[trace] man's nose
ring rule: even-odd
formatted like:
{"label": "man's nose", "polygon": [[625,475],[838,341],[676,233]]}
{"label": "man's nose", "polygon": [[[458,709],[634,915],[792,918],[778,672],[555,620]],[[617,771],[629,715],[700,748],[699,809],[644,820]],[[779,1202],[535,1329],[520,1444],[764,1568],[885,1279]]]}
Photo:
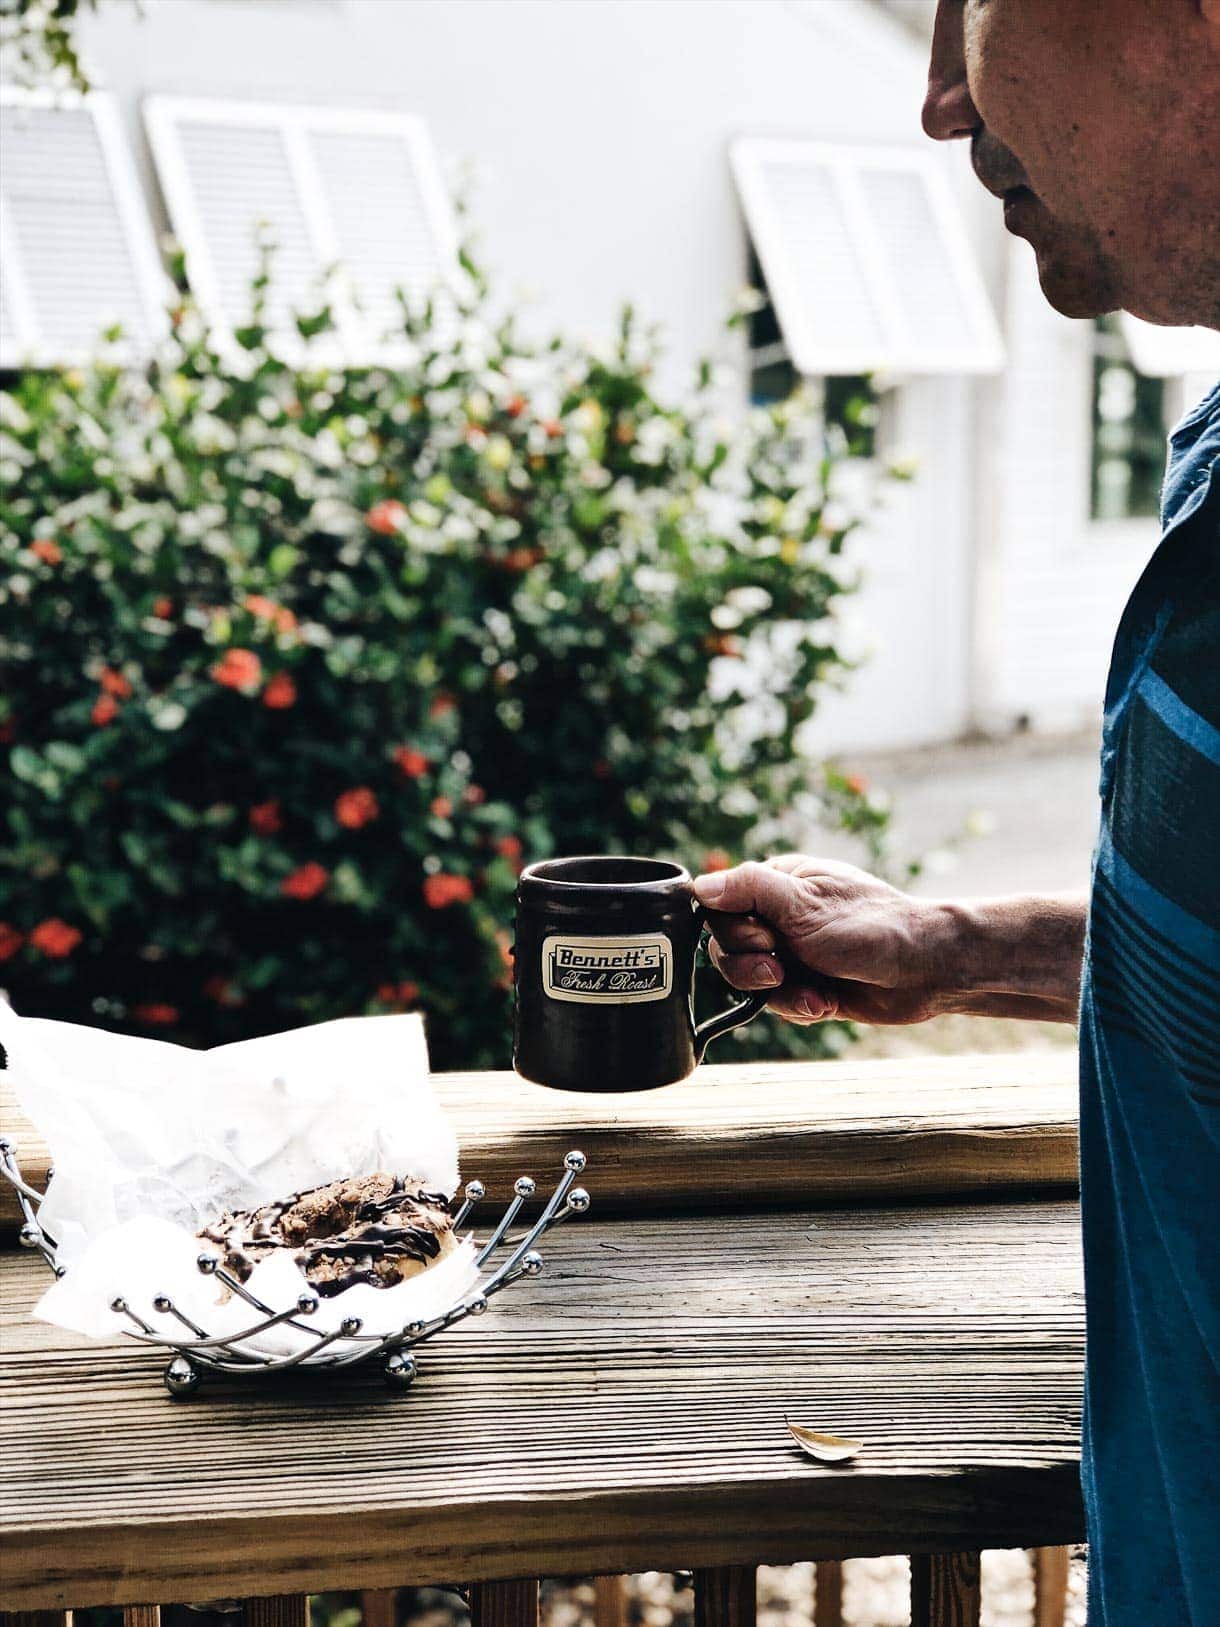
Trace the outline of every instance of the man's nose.
{"label": "man's nose", "polygon": [[922,111],[922,123],[926,134],[934,140],[946,141],[971,137],[981,125],[981,119],[971,97],[967,81],[963,32],[964,10],[962,0],[940,0],[936,16],[927,90]]}

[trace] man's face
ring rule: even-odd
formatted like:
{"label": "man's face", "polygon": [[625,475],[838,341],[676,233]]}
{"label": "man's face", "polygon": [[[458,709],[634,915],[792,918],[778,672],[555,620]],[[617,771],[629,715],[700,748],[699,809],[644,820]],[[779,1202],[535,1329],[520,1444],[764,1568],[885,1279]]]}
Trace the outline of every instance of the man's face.
{"label": "man's face", "polygon": [[924,116],[925,130],[937,139],[971,139],[973,168],[986,188],[1003,199],[1006,226],[1032,243],[1045,296],[1065,315],[1085,317],[1122,307],[1163,323],[1213,321],[1220,298],[1216,168],[1220,168],[1220,35],[1196,0],[940,0]]}

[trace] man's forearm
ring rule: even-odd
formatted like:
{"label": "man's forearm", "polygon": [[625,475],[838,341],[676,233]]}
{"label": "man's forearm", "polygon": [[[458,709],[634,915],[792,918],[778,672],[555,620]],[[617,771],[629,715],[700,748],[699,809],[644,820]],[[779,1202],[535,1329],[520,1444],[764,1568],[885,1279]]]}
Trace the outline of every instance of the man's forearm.
{"label": "man's forearm", "polygon": [[934,906],[939,912],[937,976],[946,992],[946,1010],[969,1014],[1076,1022],[1087,908],[1084,895],[1029,895],[998,899],[952,900]]}

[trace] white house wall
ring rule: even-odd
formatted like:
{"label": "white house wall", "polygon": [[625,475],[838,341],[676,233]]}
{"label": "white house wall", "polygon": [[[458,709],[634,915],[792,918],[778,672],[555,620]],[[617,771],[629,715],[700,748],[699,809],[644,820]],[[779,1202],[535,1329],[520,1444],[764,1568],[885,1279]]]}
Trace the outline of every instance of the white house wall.
{"label": "white house wall", "polygon": [[999,435],[996,654],[993,691],[985,707],[998,723],[1024,716],[1036,725],[1062,727],[1098,719],[1113,636],[1125,601],[1158,539],[1155,520],[1096,523],[1090,520],[1091,327],[1056,316],[1040,293],[1032,254],[1023,243],[1012,245],[1007,321],[1010,352]]}
{"label": "white house wall", "polygon": [[[623,300],[663,327],[670,353],[663,382],[678,387],[700,355],[719,341],[724,310],[745,276],[745,236],[727,162],[728,140],[740,133],[916,143],[925,64],[921,47],[865,0],[586,0],[408,0],[145,0],[143,20],[128,6],[110,5],[81,21],[88,60],[100,84],[118,93],[154,208],[157,202],[137,110],[142,96],[158,92],[394,109],[421,115],[455,176],[469,162],[477,175],[471,203],[484,255],[502,292],[537,291],[536,326],[606,335]],[[844,696],[830,699],[812,734],[812,749],[841,752],[951,737],[967,722],[967,569],[973,501],[968,437],[972,386],[957,379],[908,384],[897,393],[897,441],[920,460],[920,474],[864,544],[869,583],[852,608],[875,655]]]}

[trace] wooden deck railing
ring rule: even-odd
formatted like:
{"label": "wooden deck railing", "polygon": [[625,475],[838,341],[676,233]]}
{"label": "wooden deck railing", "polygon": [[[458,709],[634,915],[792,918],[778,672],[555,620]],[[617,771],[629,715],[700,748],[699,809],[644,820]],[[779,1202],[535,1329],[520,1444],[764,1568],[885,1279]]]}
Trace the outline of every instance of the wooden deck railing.
{"label": "wooden deck railing", "polygon": [[[247,1593],[244,1627],[308,1627],[308,1598],[290,1587],[363,1587],[364,1627],[395,1627],[395,1587],[480,1576],[468,1588],[472,1627],[537,1627],[539,1575],[704,1561],[694,1572],[695,1627],[755,1627],[757,1562],[814,1558],[816,1627],[841,1624],[843,1560],[857,1553],[910,1551],[913,1627],[968,1627],[979,1620],[979,1547],[1078,1541],[1082,1533],[1070,1453],[1079,1375],[1080,1318],[1069,1194],[1076,1167],[1070,1056],[706,1069],[697,1081],[644,1097],[558,1097],[504,1075],[443,1075],[437,1086],[460,1131],[466,1172],[506,1192],[517,1173],[548,1171],[574,1143],[587,1152],[596,1213],[556,1244],[557,1270],[487,1324],[428,1349],[417,1395],[383,1404],[365,1389],[350,1406],[242,1393],[176,1405],[158,1394],[149,1357],[120,1346],[92,1346],[27,1320],[38,1287],[34,1260],[0,1251],[1,1370],[13,1396],[0,1471],[0,1604],[124,1603],[124,1599]],[[792,1460],[770,1430],[785,1397],[826,1393],[814,1427],[835,1427],[836,1409],[872,1420],[873,1456],[845,1474]],[[1036,1627],[1063,1627],[1068,1552],[1057,1545],[1033,1550]],[[36,1178],[47,1156],[0,1086],[0,1121]],[[550,1411],[522,1457],[498,1438],[515,1411],[543,1399]],[[607,1574],[596,1581],[595,1627],[625,1627],[623,1582]],[[0,1627],[67,1627],[68,1610],[15,1608]],[[420,1500],[411,1453],[425,1474],[454,1480],[454,1496]],[[155,1602],[125,1605],[123,1627],[160,1627]],[[1027,1442],[986,1421],[1008,1407],[1028,1431]],[[652,1440],[685,1457],[670,1481]],[[546,1362],[560,1378],[553,1399],[533,1370]],[[991,1354],[988,1378],[969,1352],[976,1336]],[[310,1463],[340,1503],[310,1492]],[[644,1447],[642,1456],[626,1429],[637,1415]],[[51,1478],[40,1498],[35,1463]],[[227,1466],[209,1483],[208,1458]],[[918,1350],[947,1375],[921,1368]]]}

